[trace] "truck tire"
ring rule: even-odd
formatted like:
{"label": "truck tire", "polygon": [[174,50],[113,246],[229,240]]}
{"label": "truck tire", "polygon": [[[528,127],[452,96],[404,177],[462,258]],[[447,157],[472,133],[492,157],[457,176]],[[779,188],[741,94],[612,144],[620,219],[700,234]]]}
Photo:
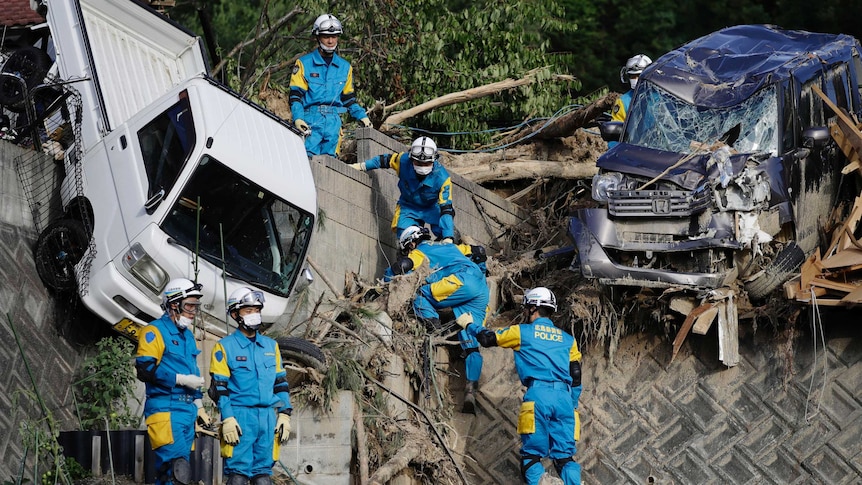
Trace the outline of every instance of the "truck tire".
{"label": "truck tire", "polygon": [[67,292],[75,289],[77,285],[75,273],[75,266],[81,259],[88,248],[89,242],[89,237],[84,226],[80,221],[73,219],[62,219],[52,223],[42,232],[37,240],[34,251],[34,259],[38,275],[48,289],[59,292]]}
{"label": "truck tire", "polygon": [[283,365],[288,375],[289,386],[292,388],[297,385],[305,379],[306,373],[301,370],[309,367],[320,373],[325,373],[327,369],[326,361],[326,357],[318,346],[304,339],[293,337],[281,337],[276,340],[279,346]]}
{"label": "truck tire", "polygon": [[[32,46],[27,46],[15,50],[6,61],[0,70],[4,74],[14,74],[22,78],[28,90],[42,83],[51,65],[51,59],[44,51]],[[3,75],[0,79],[0,104],[14,112],[20,112],[24,110],[24,102],[25,92],[20,82]]]}
{"label": "truck tire", "polygon": [[780,251],[769,265],[762,271],[758,277],[744,284],[750,300],[755,301],[764,299],[777,288],[787,281],[790,276],[795,273],[805,260],[805,255],[801,248],[799,248],[795,242],[791,242]]}

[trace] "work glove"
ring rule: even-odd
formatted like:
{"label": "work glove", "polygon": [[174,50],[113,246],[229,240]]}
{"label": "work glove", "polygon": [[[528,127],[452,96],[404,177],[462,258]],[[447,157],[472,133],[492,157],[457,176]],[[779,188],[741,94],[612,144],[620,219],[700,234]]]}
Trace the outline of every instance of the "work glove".
{"label": "work glove", "polygon": [[296,121],[295,119],[294,125],[302,132],[304,136],[306,136],[310,135],[311,131],[309,126],[305,121],[301,119],[297,119]]}
{"label": "work glove", "polygon": [[453,238],[449,237],[446,237],[441,240],[442,243],[451,244],[453,244],[454,243]]}
{"label": "work glove", "polygon": [[367,170],[364,162],[356,162],[358,163],[349,164],[350,167],[363,172]]}
{"label": "work glove", "polygon": [[230,417],[223,420],[222,425],[222,437],[225,443],[232,446],[236,446],[239,443],[239,439],[242,434],[242,431],[237,421],[234,417]]}
{"label": "work glove", "polygon": [[196,390],[203,387],[204,383],[204,378],[200,376],[185,374],[177,374],[176,379],[176,385],[179,386],[185,387],[192,390]]}
{"label": "work glove", "polygon": [[365,117],[361,119],[360,122],[364,127],[372,127],[372,123],[370,119],[367,117]]}
{"label": "work glove", "polygon": [[582,386],[580,385],[578,386],[572,387],[571,392],[571,393],[574,409],[578,409],[579,405],[579,398],[581,394],[582,390]]}
{"label": "work glove", "polygon": [[194,402],[197,407],[197,416],[196,423],[202,426],[208,427],[212,424],[212,420],[204,407],[201,399],[196,399]]}
{"label": "work glove", "polygon": [[290,416],[285,413],[279,413],[277,417],[277,422],[275,430],[276,437],[282,445],[287,442],[290,434],[291,429],[290,420]]}
{"label": "work glove", "polygon": [[473,318],[471,313],[464,313],[456,318],[455,322],[463,329],[466,330],[469,325],[473,322]]}

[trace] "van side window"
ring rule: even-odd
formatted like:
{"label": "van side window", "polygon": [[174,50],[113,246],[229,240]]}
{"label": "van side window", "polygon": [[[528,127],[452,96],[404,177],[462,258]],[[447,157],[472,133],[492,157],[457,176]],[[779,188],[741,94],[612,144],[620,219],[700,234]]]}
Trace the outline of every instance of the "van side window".
{"label": "van side window", "polygon": [[[853,66],[855,73],[856,84],[855,88],[858,92],[860,97],[862,97],[862,59],[861,61],[859,53],[854,51],[853,56]],[[856,112],[861,108],[858,106],[853,106],[853,112]]]}
{"label": "van side window", "polygon": [[[842,63],[829,70],[826,74],[826,85],[824,91],[830,99],[834,100],[835,104],[839,107],[848,110],[848,87],[849,85],[847,64]],[[831,112],[827,105],[825,107],[829,118],[833,118],[836,114]]]}
{"label": "van side window", "polygon": [[190,155],[195,143],[195,133],[192,115],[187,97],[182,93],[178,102],[159,115],[137,132],[148,181],[147,197],[151,197],[160,190],[164,190],[166,194],[171,190],[184,164]]}
{"label": "van side window", "polygon": [[812,86],[815,85],[821,86],[821,79],[819,76],[805,83],[802,87],[800,98],[800,104],[798,112],[799,120],[799,129],[803,130],[810,127],[826,126],[823,108],[823,103],[817,94],[812,91]]}

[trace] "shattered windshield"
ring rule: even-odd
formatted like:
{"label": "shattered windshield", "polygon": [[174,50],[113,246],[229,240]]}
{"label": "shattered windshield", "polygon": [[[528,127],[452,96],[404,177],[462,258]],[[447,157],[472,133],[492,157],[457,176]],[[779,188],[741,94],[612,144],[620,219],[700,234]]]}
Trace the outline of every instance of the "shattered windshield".
{"label": "shattered windshield", "polygon": [[768,152],[777,156],[778,125],[778,103],[775,85],[771,85],[759,91],[738,105],[724,108],[706,108],[690,104],[651,83],[643,81],[632,103],[622,141],[639,146],[677,153],[687,153],[704,150],[721,140],[740,153]]}
{"label": "shattered windshield", "polygon": [[299,270],[309,242],[313,221],[312,215],[289,204],[210,157],[204,156],[195,172],[162,224],[162,229],[178,243],[194,252],[198,247],[200,257],[221,268],[223,253],[225,270],[230,276],[247,282],[281,296],[288,296],[289,289]]}

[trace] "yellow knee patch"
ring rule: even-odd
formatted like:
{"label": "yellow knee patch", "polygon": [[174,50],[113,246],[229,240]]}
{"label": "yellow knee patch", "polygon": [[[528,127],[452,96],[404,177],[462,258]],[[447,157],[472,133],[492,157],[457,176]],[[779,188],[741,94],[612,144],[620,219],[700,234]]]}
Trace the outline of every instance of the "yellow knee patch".
{"label": "yellow knee patch", "polygon": [[174,442],[170,417],[170,412],[161,412],[150,415],[145,421],[152,449],[156,449],[160,447]]}
{"label": "yellow knee patch", "polygon": [[578,411],[577,410],[574,412],[575,420],[575,424],[574,437],[575,441],[579,441],[580,435],[581,421],[580,416]]}
{"label": "yellow knee patch", "polygon": [[527,401],[521,404],[518,420],[517,433],[520,434],[530,434],[535,433],[535,402]]}

